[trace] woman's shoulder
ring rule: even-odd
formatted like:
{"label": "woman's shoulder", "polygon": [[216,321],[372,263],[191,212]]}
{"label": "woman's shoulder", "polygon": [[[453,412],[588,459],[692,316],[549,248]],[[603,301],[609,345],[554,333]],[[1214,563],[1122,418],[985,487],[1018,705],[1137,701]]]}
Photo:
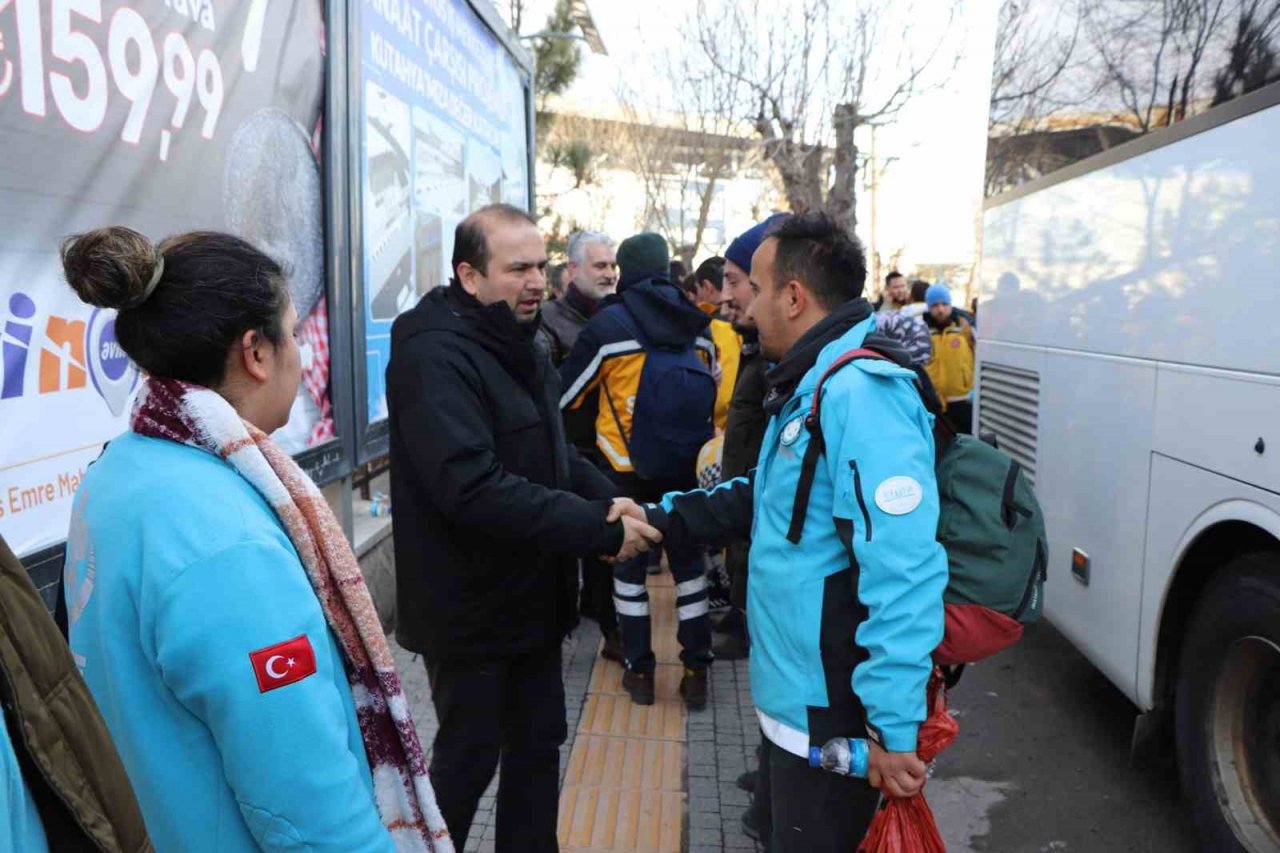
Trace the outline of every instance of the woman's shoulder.
{"label": "woman's shoulder", "polygon": [[111,442],[97,462],[86,471],[79,498],[85,515],[96,534],[143,537],[137,543],[145,548],[169,551],[170,562],[192,562],[245,541],[289,543],[275,512],[257,490],[227,462],[207,451],[170,441],[126,433]]}

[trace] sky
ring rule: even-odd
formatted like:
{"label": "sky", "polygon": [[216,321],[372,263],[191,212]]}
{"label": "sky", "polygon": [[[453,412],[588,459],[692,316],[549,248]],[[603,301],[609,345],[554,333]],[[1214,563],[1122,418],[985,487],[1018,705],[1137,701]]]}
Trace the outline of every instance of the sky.
{"label": "sky", "polygon": [[[870,193],[861,191],[858,234],[886,259],[901,249],[904,269],[927,263],[972,263],[975,254],[977,221],[981,210],[989,89],[998,0],[958,0],[957,18],[947,25],[948,0],[917,0],[911,25],[912,42],[931,45],[941,40],[946,61],[935,66],[939,72],[951,66],[950,55],[961,55],[953,72],[934,82],[941,87],[916,96],[903,111],[895,124],[877,131],[876,150],[879,159],[897,158],[886,167],[877,195],[876,234],[870,235]],[[634,76],[654,54],[679,43],[677,26],[694,4],[687,0],[589,0],[589,6],[609,55],[597,56],[584,49],[584,62],[567,100],[591,103],[615,102],[620,73]],[[552,5],[551,0],[533,0],[526,15],[525,32],[538,28]],[[858,140],[861,148],[869,149],[870,137]]]}

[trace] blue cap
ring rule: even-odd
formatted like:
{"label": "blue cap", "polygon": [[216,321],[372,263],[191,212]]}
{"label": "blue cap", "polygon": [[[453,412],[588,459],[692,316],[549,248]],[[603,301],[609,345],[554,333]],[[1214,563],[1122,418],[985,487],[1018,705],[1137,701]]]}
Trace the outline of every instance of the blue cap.
{"label": "blue cap", "polygon": [[927,289],[925,298],[926,304],[930,308],[937,304],[952,305],[952,297],[949,288],[942,284],[934,284]]}
{"label": "blue cap", "polygon": [[788,213],[777,213],[754,226],[733,240],[724,253],[724,257],[735,264],[746,272],[750,272],[752,256],[768,234],[772,230],[783,221],[792,215]]}

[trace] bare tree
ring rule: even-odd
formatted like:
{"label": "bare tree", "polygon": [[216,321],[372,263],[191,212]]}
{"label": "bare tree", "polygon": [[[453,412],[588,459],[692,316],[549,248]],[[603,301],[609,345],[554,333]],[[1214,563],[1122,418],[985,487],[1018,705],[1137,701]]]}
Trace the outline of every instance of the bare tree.
{"label": "bare tree", "polygon": [[[1083,15],[1078,0],[1006,0],[999,9],[994,55],[989,113],[986,176],[986,195],[992,195],[1069,163],[1072,154],[1062,150],[1050,130],[1055,117],[1082,109],[1098,91],[1081,57]],[[1096,141],[1103,147],[1110,141],[1104,136]]]}
{"label": "bare tree", "polygon": [[[706,56],[720,85],[741,88],[733,110],[736,117],[749,118],[763,144],[763,154],[778,170],[792,211],[825,207],[854,229],[860,156],[856,135],[859,128],[892,124],[912,97],[927,87],[926,73],[944,52],[945,36],[923,50],[913,42],[911,22],[914,16],[909,4],[878,0],[780,0],[737,2],[699,0],[692,32],[697,42],[689,48]],[[953,68],[960,54],[951,53]]]}
{"label": "bare tree", "polygon": [[1228,48],[1227,61],[1215,76],[1213,105],[1217,105],[1274,81],[1280,77],[1280,61],[1278,61],[1276,45],[1280,28],[1280,5],[1271,0],[1247,0],[1238,9],[1232,40]]}
{"label": "bare tree", "polygon": [[740,102],[740,81],[718,77],[704,55],[697,51],[671,50],[657,58],[644,90],[625,80],[617,93],[629,126],[624,135],[630,167],[640,176],[645,191],[647,224],[665,236],[688,267],[704,243],[714,201],[727,181],[758,169],[761,159],[761,147],[752,137],[751,127],[735,117],[735,105]]}
{"label": "bare tree", "polygon": [[1124,114],[1143,134],[1157,127],[1168,126],[1200,109],[1207,94],[1199,89],[1203,61],[1214,39],[1221,43],[1225,18],[1237,0],[1086,0],[1085,15],[1092,45],[1099,60],[1100,88],[1122,108]]}

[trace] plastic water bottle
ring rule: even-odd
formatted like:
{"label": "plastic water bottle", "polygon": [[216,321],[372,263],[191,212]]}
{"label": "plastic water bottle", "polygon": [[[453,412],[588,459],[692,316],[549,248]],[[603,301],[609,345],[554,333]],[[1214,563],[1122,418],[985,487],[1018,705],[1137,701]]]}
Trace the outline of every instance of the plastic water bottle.
{"label": "plastic water bottle", "polygon": [[818,768],[843,775],[864,778],[868,775],[869,753],[867,740],[838,737],[830,740],[821,747],[814,746],[810,748],[809,763],[811,767]]}

